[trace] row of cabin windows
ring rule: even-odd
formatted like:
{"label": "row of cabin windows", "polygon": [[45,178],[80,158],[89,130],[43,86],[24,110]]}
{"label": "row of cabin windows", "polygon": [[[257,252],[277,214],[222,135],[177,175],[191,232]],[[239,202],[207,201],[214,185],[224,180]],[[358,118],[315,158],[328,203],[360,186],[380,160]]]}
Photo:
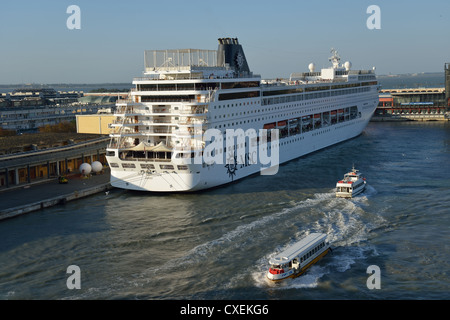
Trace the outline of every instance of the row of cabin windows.
{"label": "row of cabin windows", "polygon": [[[151,170],[155,169],[155,165],[153,164],[140,164],[141,169],[144,169]],[[159,164],[160,169],[165,170],[174,170],[174,166],[172,165],[161,164],[160,166]],[[132,163],[122,163],[122,168],[130,169],[135,168],[136,168],[136,165]],[[177,169],[180,170],[188,170],[188,166],[186,165],[177,165]],[[114,168],[119,168],[119,164],[117,163],[110,163],[110,166]]]}
{"label": "row of cabin windows", "polygon": [[[272,108],[257,109],[248,111],[244,111],[239,113],[235,113],[220,115],[215,115],[213,119],[223,118],[246,115],[254,113],[265,112],[275,111],[285,109],[290,109],[292,108],[306,106],[310,104],[310,102],[306,102],[304,103],[300,103],[280,106],[270,107]],[[326,106],[316,107],[312,109],[294,110],[296,111],[289,114],[283,114],[287,116],[300,114],[306,112],[316,112],[323,109],[328,109],[331,107],[328,105],[324,105]],[[321,103],[326,102],[330,102],[328,98],[317,102]],[[219,108],[225,108],[225,105],[214,106],[214,109]],[[231,103],[231,108],[235,105]],[[230,107],[229,103],[226,107]],[[243,103],[244,107],[247,104]],[[272,116],[273,119],[276,116]],[[241,106],[241,103],[238,104]],[[238,106],[237,102],[236,106]],[[334,107],[338,107],[337,105]],[[223,126],[226,127],[226,125]]]}
{"label": "row of cabin windows", "polygon": [[361,88],[345,89],[332,91],[320,92],[304,94],[300,94],[282,97],[268,98],[262,98],[262,105],[268,105],[275,104],[292,102],[312,99],[323,98],[348,94],[357,93],[361,93],[370,91],[372,89],[369,87],[359,87]]}
{"label": "row of cabin windows", "polygon": [[309,258],[314,254],[320,250],[325,247],[325,244],[326,243],[322,242],[321,243],[312,249],[301,257],[300,262],[304,262],[305,261]]}
{"label": "row of cabin windows", "polygon": [[194,90],[199,91],[220,89],[231,89],[248,88],[259,87],[260,85],[259,81],[252,81],[248,82],[224,82],[220,83],[212,82],[188,83],[183,83],[167,84],[163,83],[151,84],[138,84],[137,87],[138,91],[166,91],[189,90]]}
{"label": "row of cabin windows", "polygon": [[[372,85],[376,85],[377,83],[375,80],[370,82],[356,83],[352,83],[338,84],[322,86],[310,86],[303,88],[293,88],[277,90],[269,90],[263,91],[263,96],[285,95],[287,94],[307,92],[322,91],[326,91],[338,89],[353,88]],[[367,80],[371,79],[376,80],[375,78],[368,78]]]}
{"label": "row of cabin windows", "polygon": [[[358,110],[356,105],[351,107],[342,108],[346,113],[337,114],[338,109],[321,113],[320,112],[317,114],[322,114],[320,121],[313,124],[312,121],[309,126],[305,125],[300,129],[300,125],[293,127],[291,127],[288,133],[288,127],[284,128],[280,128],[280,134],[279,138],[283,138],[287,136],[290,136],[298,134],[322,127],[322,120],[324,121],[324,125],[332,125],[337,123],[355,119],[359,115],[357,114]],[[248,120],[224,123],[223,128],[235,126],[253,122],[258,122],[262,120],[267,120],[277,118],[281,115],[274,115],[260,118],[256,118]],[[309,115],[298,118],[298,123],[301,123],[301,119],[306,117],[310,117],[311,122],[312,120],[313,114],[309,114]],[[291,117],[294,115],[294,111],[290,114],[283,114],[286,116]],[[221,129],[223,125],[217,125],[213,128]],[[331,114],[331,112],[335,112],[335,115]],[[302,113],[306,110],[302,111],[297,113]],[[311,109],[305,111],[313,111]],[[294,121],[294,118],[290,119]],[[284,122],[279,120],[278,122]],[[323,109],[321,108],[315,108],[318,109]],[[286,132],[282,131],[285,129]],[[283,121],[287,121],[287,119]]]}
{"label": "row of cabin windows", "polygon": [[[362,84],[362,87],[346,89],[334,90],[310,93],[300,94],[270,98],[262,98],[263,105],[283,103],[288,102],[305,100],[350,94],[367,92],[371,90],[371,89],[368,85],[376,84],[376,81]],[[141,102],[184,102],[195,101],[195,95],[180,95],[178,96],[141,96]],[[250,92],[243,92],[219,94],[218,101],[253,98],[260,98],[260,91],[252,91]],[[263,92],[263,96],[270,95],[270,92]],[[308,91],[312,90],[311,87]]]}
{"label": "row of cabin windows", "polygon": [[[260,104],[256,101],[254,102],[252,101],[248,102],[245,102],[220,105],[218,105],[214,106],[214,109],[219,109],[223,108],[224,109],[226,108],[242,106],[251,105],[256,104],[254,105],[258,105]],[[300,98],[297,98],[302,96],[290,96],[291,99],[287,99],[290,97],[284,97],[285,99],[277,98],[270,98],[273,99],[281,99],[276,101],[283,103],[299,101],[304,100]],[[275,107],[275,111],[283,108],[289,108],[302,106],[310,104],[309,102],[307,103],[301,103],[290,105]],[[262,105],[274,104],[272,100],[271,103],[268,103],[268,99],[262,99]],[[274,108],[258,110],[254,111],[257,112],[259,111],[262,112],[274,110]],[[318,101],[321,102],[329,102],[329,100],[324,100],[322,101]],[[226,115],[222,116],[226,118]],[[240,114],[242,115],[242,111]]]}
{"label": "row of cabin windows", "polygon": [[[137,84],[137,91],[166,91],[189,90],[200,90],[228,89],[251,88],[257,88],[261,85],[259,81],[252,81],[248,82],[227,82],[217,83],[213,82],[199,83],[185,83],[167,84],[163,83],[151,84]],[[284,94],[307,91],[305,92],[336,89],[355,87],[377,84],[376,81],[371,82],[348,84],[325,86],[299,88],[295,88],[282,90],[268,90],[263,92],[264,96]],[[375,75],[369,76],[359,76],[359,80],[376,80]]]}
{"label": "row of cabin windows", "polygon": [[[269,108],[252,110],[247,112],[244,111],[239,113],[234,113],[214,116],[214,119],[221,118],[230,118],[230,117],[246,115],[253,113],[274,111],[294,107],[303,106],[303,104],[295,104],[293,105],[287,105]],[[285,116],[292,116],[303,113],[308,112],[316,112],[316,113],[320,110],[328,109],[331,107],[328,105],[326,106],[318,107],[311,109],[296,110],[290,113],[282,114]],[[277,118],[281,115],[279,114],[272,116],[271,118]],[[270,115],[264,119],[264,116],[261,120],[270,119]],[[256,119],[251,120],[247,121],[250,122],[256,121]],[[337,108],[339,106],[333,106]],[[232,125],[230,123],[228,126]],[[226,124],[223,126],[226,127]]]}
{"label": "row of cabin windows", "polygon": [[216,106],[219,110],[222,106],[222,108],[228,107],[226,108],[233,107],[249,105],[258,104],[256,100],[255,102],[252,101],[248,102],[235,103],[223,105],[214,106],[214,109],[216,109]]}

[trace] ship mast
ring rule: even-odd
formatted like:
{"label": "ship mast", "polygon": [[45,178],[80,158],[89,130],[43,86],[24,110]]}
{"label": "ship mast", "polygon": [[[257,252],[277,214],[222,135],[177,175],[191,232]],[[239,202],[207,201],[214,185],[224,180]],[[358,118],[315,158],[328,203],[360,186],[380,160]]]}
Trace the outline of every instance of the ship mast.
{"label": "ship mast", "polygon": [[333,48],[331,48],[331,51],[332,55],[329,59],[329,61],[331,61],[333,65],[334,70],[335,69],[339,68],[340,61],[340,57],[337,50]]}

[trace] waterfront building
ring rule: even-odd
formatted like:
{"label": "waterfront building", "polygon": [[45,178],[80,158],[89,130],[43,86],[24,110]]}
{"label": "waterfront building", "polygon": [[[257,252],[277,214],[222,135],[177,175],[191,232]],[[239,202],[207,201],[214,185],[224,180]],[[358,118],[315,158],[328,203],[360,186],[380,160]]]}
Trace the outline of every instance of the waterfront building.
{"label": "waterfront building", "polygon": [[410,88],[406,89],[388,89],[380,90],[378,106],[371,121],[392,120],[448,120],[448,113],[449,109],[446,97],[445,88]]}
{"label": "waterfront building", "polygon": [[48,146],[48,148],[42,149],[32,148],[33,150],[15,153],[9,153],[0,155],[0,188],[8,188],[15,185],[26,184],[42,180],[55,178],[64,174],[77,173],[79,168],[82,163],[91,163],[99,160],[102,164],[106,164],[105,154],[108,137],[102,136],[94,139],[85,140],[77,142],[72,140],[61,142],[64,145],[58,146]]}
{"label": "waterfront building", "polygon": [[52,89],[27,89],[23,90],[14,90],[13,92],[0,94],[0,128],[7,130],[14,130],[18,132],[32,131],[36,131],[41,127],[48,125],[54,125],[61,122],[72,121],[76,120],[76,115],[87,114],[95,114],[106,107],[113,105],[120,95],[117,94],[97,93],[85,95],[82,91],[58,92]]}
{"label": "waterfront building", "polygon": [[445,87],[429,88],[386,89],[380,90],[379,97],[379,103],[371,121],[407,120],[417,120],[421,121],[434,120],[450,120],[450,63],[445,63],[444,69],[445,73]]}
{"label": "waterfront building", "polygon": [[84,106],[78,105],[56,106],[52,105],[42,106],[38,106],[25,107],[0,108],[0,127],[6,130],[14,130],[18,132],[36,130],[47,125],[53,125],[67,121],[69,122],[75,120],[76,114],[93,114],[97,113],[99,109],[103,108],[105,106]]}

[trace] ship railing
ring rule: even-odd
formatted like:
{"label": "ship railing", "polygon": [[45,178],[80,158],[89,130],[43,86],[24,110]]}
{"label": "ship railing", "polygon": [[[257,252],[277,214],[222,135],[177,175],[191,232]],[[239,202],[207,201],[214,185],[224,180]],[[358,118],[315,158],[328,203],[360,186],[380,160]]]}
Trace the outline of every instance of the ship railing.
{"label": "ship railing", "polygon": [[134,104],[138,105],[140,103],[138,103],[132,99],[130,98],[126,98],[128,99],[119,99],[116,101],[116,105],[125,104],[129,104],[127,105]]}
{"label": "ship railing", "polygon": [[169,162],[173,161],[171,159],[159,158],[154,158],[136,157],[128,156],[124,158],[122,158],[122,160],[127,161],[137,161],[154,162]]}
{"label": "ship railing", "polygon": [[201,100],[184,98],[162,98],[155,96],[146,96],[142,101],[142,103],[153,103],[157,104],[160,103],[171,103],[169,104],[184,103],[182,104],[191,103],[200,104],[209,102],[207,98]]}
{"label": "ship railing", "polygon": [[172,110],[172,113],[183,115],[201,116],[204,115],[202,116],[206,115],[206,112],[204,110]]}
{"label": "ship railing", "polygon": [[171,134],[172,132],[171,130],[165,129],[160,129],[154,128],[152,132],[149,133],[167,134]]}
{"label": "ship railing", "polygon": [[[134,106],[132,105],[118,105],[116,110],[115,113],[118,114],[135,113]],[[139,109],[138,109],[135,111],[139,111]]]}
{"label": "ship railing", "polygon": [[111,123],[111,126],[118,127],[122,126],[126,127],[143,126],[151,127],[149,126],[176,126],[180,123],[178,122],[169,122],[171,121],[158,122],[152,121],[154,122],[149,122],[148,120],[146,121],[131,122],[127,122],[121,123],[120,121],[114,122],[116,123]]}
{"label": "ship railing", "polygon": [[138,124],[138,120],[137,122],[135,119],[127,117],[123,118],[121,118],[114,120],[113,120],[111,124]]}
{"label": "ship railing", "polygon": [[188,117],[185,119],[181,119],[176,122],[179,124],[191,124],[196,125],[194,124],[201,125],[208,123],[208,120],[205,118],[199,118],[193,117],[195,118]]}
{"label": "ship railing", "polygon": [[164,108],[155,108],[152,110],[146,110],[145,114],[165,114],[172,113],[171,109],[168,107]]}
{"label": "ship railing", "polygon": [[[261,78],[261,74],[247,74],[239,74],[232,72],[227,72],[224,74],[214,74],[212,77],[210,72],[204,68],[199,67],[195,68],[195,65],[193,69],[183,69],[189,72],[184,72],[180,73],[179,70],[173,69],[166,69],[162,68],[154,69],[147,69],[148,75],[143,77],[134,77],[132,81],[160,81],[162,82],[170,80],[188,80],[221,79],[230,79],[253,78]],[[161,74],[165,74],[164,78],[161,77]],[[218,69],[214,67],[211,70]]]}
{"label": "ship railing", "polygon": [[188,145],[178,146],[178,145],[173,148],[174,151],[179,151],[187,153],[191,151],[199,150],[203,150],[203,147],[199,146],[197,146],[194,144],[193,144],[189,147]]}
{"label": "ship railing", "polygon": [[151,91],[149,92],[169,91],[192,91],[199,92],[201,91],[206,92],[217,89],[218,88],[211,87],[203,88],[189,87],[185,86],[185,87],[179,85],[175,85],[168,87],[155,87],[157,88],[142,87],[137,90],[137,89],[134,91],[139,92],[146,92]]}
{"label": "ship railing", "polygon": [[142,102],[136,102],[132,100],[127,101],[123,100],[117,101],[116,104],[118,107],[122,107],[141,106],[145,105],[144,103],[152,104],[156,104],[167,103],[172,105],[177,104],[192,104],[201,105],[209,103],[209,102],[214,101],[208,97],[210,95],[202,97],[199,101],[199,99],[175,98],[162,98],[155,96],[151,96],[143,97]]}
{"label": "ship railing", "polygon": [[164,115],[175,115],[190,116],[199,117],[207,115],[207,111],[201,110],[194,111],[186,110],[177,110],[171,109],[169,110],[144,110],[140,111],[133,110],[135,111],[129,110],[116,110],[115,114],[113,114],[117,117],[121,117],[124,116],[126,117],[137,116],[141,116]]}
{"label": "ship railing", "polygon": [[181,131],[178,129],[177,129],[172,133],[176,136],[174,137],[185,138],[192,138],[190,139],[202,138],[204,133],[203,129],[201,132],[191,131]]}
{"label": "ship railing", "polygon": [[151,125],[153,123],[156,124],[168,124],[175,123],[169,120],[155,119],[153,119],[152,123],[146,124],[149,125]]}

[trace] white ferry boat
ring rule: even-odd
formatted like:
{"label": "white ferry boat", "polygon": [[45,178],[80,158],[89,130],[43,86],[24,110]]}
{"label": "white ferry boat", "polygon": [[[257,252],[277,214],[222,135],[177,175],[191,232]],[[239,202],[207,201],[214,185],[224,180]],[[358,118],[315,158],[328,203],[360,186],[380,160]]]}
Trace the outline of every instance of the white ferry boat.
{"label": "white ferry boat", "polygon": [[351,172],[345,173],[343,180],[338,181],[336,185],[336,197],[348,198],[352,198],[352,197],[357,195],[364,191],[366,187],[366,179],[362,177],[358,170],[353,167]]}
{"label": "white ferry boat", "polygon": [[294,278],[301,275],[311,266],[322,258],[331,250],[329,244],[326,240],[326,234],[318,233],[312,233],[277,255],[269,261],[270,267],[267,273],[267,278],[274,281],[282,280],[288,278]]}
{"label": "white ferry boat", "polygon": [[[265,80],[250,71],[243,49],[236,38],[220,38],[218,50],[183,49],[145,51],[145,66],[144,77],[133,79],[134,86],[127,100],[118,101],[115,113],[116,119],[112,125],[113,131],[106,155],[111,171],[111,185],[120,188],[158,192],[195,191],[218,186],[258,173],[265,174],[276,174],[279,164],[357,136],[365,128],[377,106],[379,87],[373,70],[351,70],[351,62],[342,63],[335,49],[331,58],[332,66],[316,71],[312,62],[307,73],[292,73],[289,79]],[[229,140],[238,142],[228,146]]]}

